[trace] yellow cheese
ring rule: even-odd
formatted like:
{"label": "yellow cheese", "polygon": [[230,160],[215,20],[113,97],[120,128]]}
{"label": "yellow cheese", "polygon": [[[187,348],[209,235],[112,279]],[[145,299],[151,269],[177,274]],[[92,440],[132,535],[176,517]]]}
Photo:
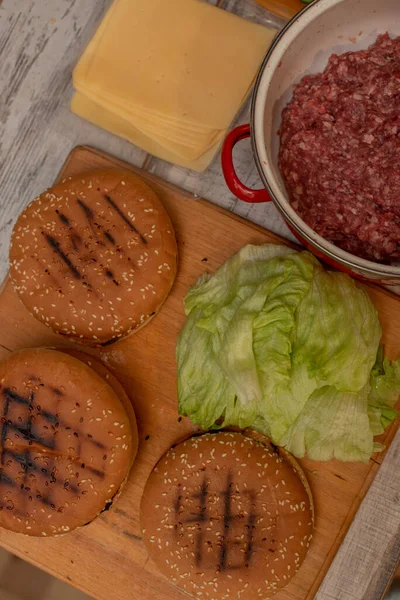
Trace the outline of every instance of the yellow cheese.
{"label": "yellow cheese", "polygon": [[250,87],[259,66],[275,32],[240,18],[228,12],[197,0],[117,0],[85,52],[75,71],[75,82],[80,81],[94,93],[113,103],[119,103],[126,108],[144,109],[155,114],[172,116],[179,121],[184,120],[214,129],[226,129],[232,121]]}
{"label": "yellow cheese", "polygon": [[149,137],[161,138],[160,142],[164,139],[166,143],[186,147],[195,153],[200,154],[202,148],[207,148],[214,144],[217,137],[223,137],[226,130],[207,129],[204,133],[187,131],[184,126],[171,125],[163,123],[159,123],[156,118],[151,118],[137,114],[131,113],[123,110],[92,93],[84,87],[79,84],[75,86],[77,91],[109,112],[112,112],[118,116],[129,122],[137,129]]}
{"label": "yellow cheese", "polygon": [[[82,96],[96,104],[98,108],[107,114],[109,118],[115,117],[121,123],[125,123],[126,127],[129,127],[130,131],[134,130],[137,138],[139,133],[145,137],[153,140],[158,146],[162,146],[167,151],[181,159],[192,161],[197,159],[217,143],[222,141],[225,135],[225,130],[219,131],[214,129],[213,134],[208,140],[204,140],[196,143],[188,136],[177,139],[174,135],[161,134],[153,132],[148,133],[146,129],[142,127],[143,122],[139,128],[132,119],[127,119],[117,111],[109,110],[106,104],[97,102],[96,98],[82,93],[78,91],[79,96]],[[133,135],[129,134],[130,138]]]}
{"label": "yellow cheese", "polygon": [[262,59],[276,31],[254,24],[216,7],[197,0],[115,0],[72,74],[77,93],[72,102],[72,110],[78,115],[164,159],[197,170],[203,170],[212,159],[251,86]]}
{"label": "yellow cheese", "polygon": [[127,107],[125,103],[114,99],[111,101],[99,94],[94,92],[88,87],[82,84],[81,80],[74,77],[74,85],[76,90],[85,95],[92,98],[94,102],[112,108],[114,112],[124,112],[128,119],[139,120],[143,118],[154,124],[165,126],[171,126],[178,132],[194,134],[207,135],[216,129],[191,122],[184,117],[177,119],[176,117],[165,114],[165,115],[148,110],[144,108],[139,108],[132,106]]}
{"label": "yellow cheese", "polygon": [[202,171],[207,168],[217,151],[220,145],[220,140],[215,144],[206,152],[196,160],[192,160],[186,159],[168,150],[163,146],[143,134],[128,122],[112,113],[108,112],[91,100],[81,94],[76,93],[72,99],[71,104],[71,109],[75,114],[84,119],[140,147],[147,152],[169,162],[177,164],[196,171]]}

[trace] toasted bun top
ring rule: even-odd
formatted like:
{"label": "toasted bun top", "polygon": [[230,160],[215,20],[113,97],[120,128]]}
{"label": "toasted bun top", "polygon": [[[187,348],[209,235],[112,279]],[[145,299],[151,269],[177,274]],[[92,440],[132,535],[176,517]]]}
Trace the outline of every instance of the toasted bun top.
{"label": "toasted bun top", "polygon": [[286,454],[270,444],[257,441],[238,433],[225,432],[194,437],[173,448],[160,460],[147,482],[141,504],[141,523],[143,537],[151,557],[162,572],[188,593],[202,598],[231,600],[237,598],[248,600],[270,597],[287,584],[297,571],[306,556],[313,529],[313,513],[311,497],[306,481],[297,464],[286,459]]}
{"label": "toasted bun top", "polygon": [[122,404],[110,385],[91,368],[76,358],[56,350],[34,349],[15,352],[0,365],[0,526],[30,535],[54,535],[66,532],[89,522],[110,503],[127,477],[137,445],[137,437],[132,432],[130,421]]}
{"label": "toasted bun top", "polygon": [[98,345],[117,340],[142,325],[157,312],[170,290],[176,274],[177,250],[174,232],[168,215],[155,193],[139,177],[128,171],[114,169],[97,171],[69,178],[49,189],[29,204],[19,217],[13,231],[10,250],[10,273],[15,288],[28,310],[38,319],[59,333],[92,345]]}

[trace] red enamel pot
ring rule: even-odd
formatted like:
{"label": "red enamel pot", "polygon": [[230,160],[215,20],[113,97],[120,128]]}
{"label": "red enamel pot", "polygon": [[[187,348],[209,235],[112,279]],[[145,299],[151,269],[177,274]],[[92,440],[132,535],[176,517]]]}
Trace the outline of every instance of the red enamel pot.
{"label": "red enamel pot", "polygon": [[[338,0],[315,0],[291,20],[275,39],[262,65],[254,89],[250,124],[239,126],[229,133],[225,140],[222,152],[222,167],[226,182],[233,194],[245,202],[257,203],[272,201],[283,217],[291,231],[302,244],[319,258],[332,266],[357,278],[369,280],[386,285],[400,285],[400,266],[380,264],[360,258],[342,250],[320,236],[307,225],[291,207],[277,164],[279,145],[278,133],[283,108],[291,98],[291,90],[304,74],[320,72],[324,69],[331,54],[366,48],[376,40],[377,34],[388,32],[393,36],[400,36],[400,11],[396,0]],[[251,140],[254,158],[263,185],[262,189],[252,190],[244,185],[235,172],[232,156],[234,146],[249,136]]]}

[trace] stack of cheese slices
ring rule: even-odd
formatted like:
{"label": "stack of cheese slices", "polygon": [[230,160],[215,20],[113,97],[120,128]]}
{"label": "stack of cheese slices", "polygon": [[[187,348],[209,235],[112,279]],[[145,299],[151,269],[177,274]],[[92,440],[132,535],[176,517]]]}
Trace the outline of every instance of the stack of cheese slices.
{"label": "stack of cheese slices", "polygon": [[219,146],[228,128],[248,93],[262,60],[273,38],[275,31],[253,23],[199,0],[115,0],[80,60],[73,75],[76,91],[71,107],[76,114],[128,140],[162,159],[200,171],[207,167]]}

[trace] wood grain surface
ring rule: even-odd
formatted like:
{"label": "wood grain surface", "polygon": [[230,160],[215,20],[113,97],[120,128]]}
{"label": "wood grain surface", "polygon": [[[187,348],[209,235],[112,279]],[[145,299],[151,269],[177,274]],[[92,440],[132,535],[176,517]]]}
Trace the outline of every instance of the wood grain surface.
{"label": "wood grain surface", "polygon": [[[68,109],[72,91],[71,73],[76,62],[112,0],[40,0],[3,0],[0,4],[0,282],[6,274],[9,238],[12,226],[23,207],[53,181],[63,161],[73,147],[81,143],[90,144],[120,157],[190,191],[289,239],[293,239],[273,204],[248,204],[240,201],[231,194],[225,185],[218,156],[202,176],[147,155],[138,148],[72,115]],[[316,596],[316,600],[376,600],[382,596],[395,569],[400,552],[400,432],[390,447],[373,483],[364,500]],[[286,21],[251,0],[209,0],[214,4],[260,23],[280,29]],[[249,140],[238,145],[234,152],[236,168],[243,182],[249,186],[260,187],[260,182],[252,156]],[[83,569],[71,572],[83,551],[77,536],[75,552],[71,551],[71,565],[64,562],[64,578],[83,576],[82,586],[90,575]],[[244,106],[235,124],[249,122],[249,100]],[[56,559],[49,550],[46,555],[49,570]]]}
{"label": "wood grain surface", "polygon": [[[105,362],[123,384],[131,399],[138,417],[140,440],[139,454],[124,492],[112,508],[87,527],[57,539],[32,539],[2,530],[1,544],[6,548],[75,585],[96,599],[122,600],[132,598],[177,600],[186,596],[157,573],[140,538],[139,507],[143,487],[155,463],[170,446],[189,435],[195,430],[188,419],[178,419],[177,410],[175,349],[176,337],[184,321],[183,298],[188,288],[206,270],[212,273],[230,256],[247,243],[284,243],[288,242],[203,200],[194,200],[191,195],[145,172],[131,167],[145,179],[158,194],[169,213],[177,233],[180,261],[177,280],[167,301],[153,321],[136,334],[105,349],[90,352]],[[379,453],[366,464],[349,464],[332,461],[321,463],[305,460],[301,461],[314,495],[316,514],[315,535],[308,555],[300,571],[284,590],[275,596],[276,600],[308,600],[313,598],[383,458]],[[66,341],[31,317],[15,295],[11,285],[7,283],[0,297],[0,358],[17,348],[48,345],[65,345]],[[383,289],[369,287],[369,293],[379,312],[387,353],[392,356],[400,351],[400,315],[398,298]],[[91,169],[112,166],[129,166],[116,159],[111,160],[104,154],[80,146],[72,153],[62,171],[61,176],[83,173]],[[384,443],[389,444],[395,432],[394,425],[383,438]]]}
{"label": "wood grain surface", "polygon": [[258,0],[256,1],[266,9],[286,19],[290,19],[302,9],[307,5],[300,1],[302,0]]}

